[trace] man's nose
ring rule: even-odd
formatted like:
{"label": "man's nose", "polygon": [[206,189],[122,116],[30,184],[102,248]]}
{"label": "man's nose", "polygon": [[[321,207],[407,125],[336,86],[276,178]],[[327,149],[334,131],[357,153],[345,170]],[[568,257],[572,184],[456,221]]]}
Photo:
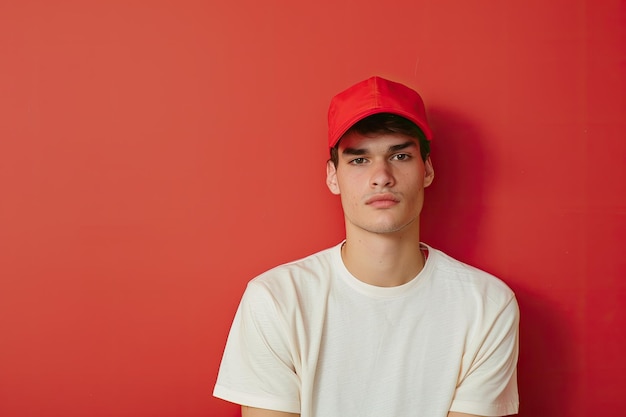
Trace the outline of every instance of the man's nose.
{"label": "man's nose", "polygon": [[381,162],[374,163],[372,167],[373,170],[371,178],[371,187],[389,187],[393,186],[395,182],[392,170],[388,162],[386,161],[379,161]]}

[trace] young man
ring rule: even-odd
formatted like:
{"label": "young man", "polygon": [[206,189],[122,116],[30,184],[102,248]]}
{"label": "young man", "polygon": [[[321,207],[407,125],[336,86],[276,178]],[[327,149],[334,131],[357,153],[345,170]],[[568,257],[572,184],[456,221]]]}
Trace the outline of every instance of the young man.
{"label": "young man", "polygon": [[424,188],[431,184],[435,175],[429,153],[431,134],[420,95],[405,86],[376,76],[352,86],[332,99],[329,112],[329,146],[332,154],[327,166],[327,184],[331,192],[340,196],[345,217],[346,239],[339,245],[297,261],[270,270],[251,281],[244,294],[230,332],[213,395],[241,405],[243,417],[415,417],[503,416],[518,413],[516,370],[518,350],[518,308],[513,292],[497,278],[453,259],[420,241],[419,220],[424,198]]}

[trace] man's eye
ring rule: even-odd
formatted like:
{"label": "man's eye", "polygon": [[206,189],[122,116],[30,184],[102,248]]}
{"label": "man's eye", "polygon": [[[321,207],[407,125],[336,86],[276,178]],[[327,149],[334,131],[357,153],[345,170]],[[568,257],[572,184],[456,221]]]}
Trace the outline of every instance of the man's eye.
{"label": "man's eye", "polygon": [[366,161],[366,159],[364,158],[356,158],[352,160],[351,159],[350,163],[355,165],[359,165],[365,163]]}
{"label": "man's eye", "polygon": [[394,155],[392,159],[400,161],[402,161],[410,159],[411,156],[408,154],[404,154],[398,154]]}

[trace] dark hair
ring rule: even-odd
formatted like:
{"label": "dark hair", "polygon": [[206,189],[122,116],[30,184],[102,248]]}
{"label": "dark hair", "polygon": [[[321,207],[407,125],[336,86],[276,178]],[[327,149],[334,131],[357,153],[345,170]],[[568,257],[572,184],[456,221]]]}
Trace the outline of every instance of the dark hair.
{"label": "dark hair", "polygon": [[[401,116],[389,113],[379,113],[367,117],[354,124],[342,137],[351,132],[356,132],[362,135],[389,133],[401,134],[418,139],[421,157],[425,162],[430,153],[430,141],[426,137],[421,129],[413,122]],[[338,163],[338,148],[341,138],[334,147],[330,149],[330,159],[336,167]]]}

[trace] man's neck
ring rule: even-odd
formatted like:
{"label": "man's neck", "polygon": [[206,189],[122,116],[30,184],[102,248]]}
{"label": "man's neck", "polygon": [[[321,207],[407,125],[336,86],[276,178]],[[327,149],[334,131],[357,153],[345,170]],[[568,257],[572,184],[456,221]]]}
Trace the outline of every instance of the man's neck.
{"label": "man's neck", "polygon": [[423,268],[425,260],[420,249],[419,232],[409,231],[386,234],[375,234],[364,231],[351,232],[347,231],[346,241],[342,248],[342,259],[347,269],[358,279],[366,283],[377,286],[386,287],[398,286],[406,283],[413,279]]}

